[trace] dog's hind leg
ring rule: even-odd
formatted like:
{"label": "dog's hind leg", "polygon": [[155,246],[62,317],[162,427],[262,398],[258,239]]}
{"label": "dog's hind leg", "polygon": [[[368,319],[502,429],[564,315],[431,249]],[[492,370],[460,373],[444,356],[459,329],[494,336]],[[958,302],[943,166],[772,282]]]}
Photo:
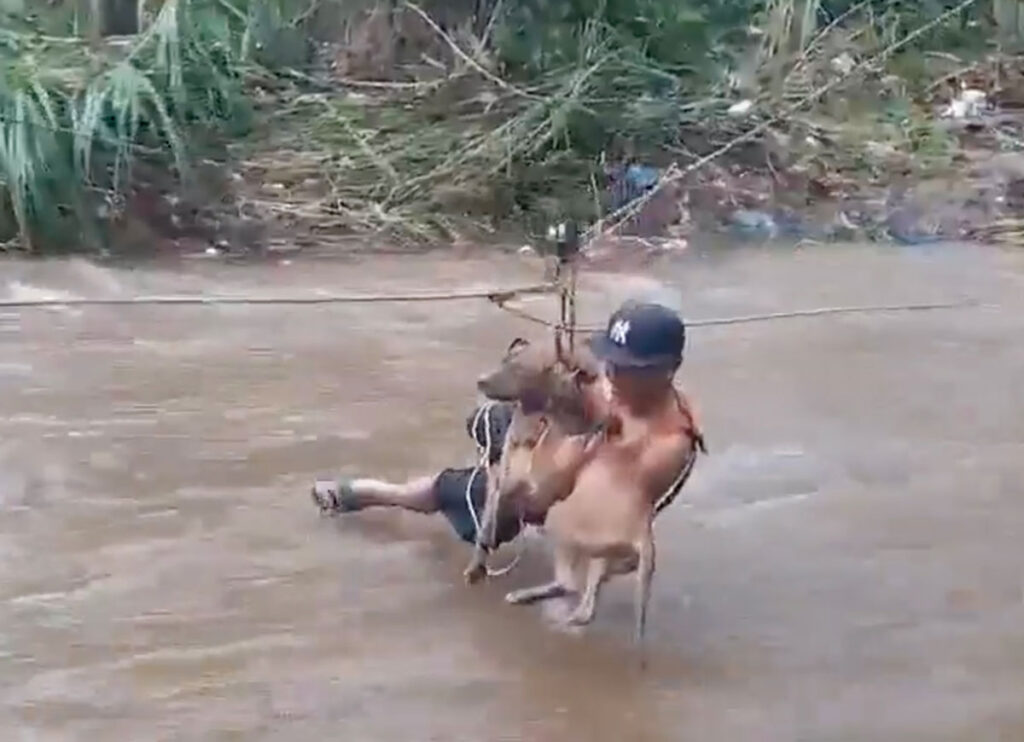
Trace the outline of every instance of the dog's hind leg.
{"label": "dog's hind leg", "polygon": [[555,579],[551,582],[510,592],[505,597],[506,602],[517,605],[522,605],[565,596],[578,592],[579,581],[577,573],[578,559],[572,551],[561,547],[556,547],[554,551],[554,565]]}
{"label": "dog's hind leg", "polygon": [[582,596],[576,608],[566,618],[566,624],[581,626],[590,623],[593,619],[596,609],[597,601],[600,589],[608,574],[608,560],[604,558],[592,558],[587,565],[585,584]]}

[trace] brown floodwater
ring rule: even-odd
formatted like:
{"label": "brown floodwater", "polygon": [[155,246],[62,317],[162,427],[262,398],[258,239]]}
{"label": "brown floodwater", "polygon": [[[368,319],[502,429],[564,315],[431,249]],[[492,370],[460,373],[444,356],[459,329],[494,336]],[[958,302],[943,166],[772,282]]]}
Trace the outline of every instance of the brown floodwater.
{"label": "brown floodwater", "polygon": [[[977,299],[978,307],[926,312],[839,316],[692,329],[682,378],[702,409],[710,449],[681,498],[657,520],[659,555],[648,635],[650,664],[639,673],[631,644],[632,581],[621,579],[606,588],[595,623],[580,633],[560,630],[554,610],[505,606],[503,592],[547,577],[542,540],[530,538],[523,566],[506,578],[470,590],[460,576],[468,552],[440,519],[385,511],[323,519],[306,495],[315,476],[365,474],[401,478],[472,460],[463,422],[475,402],[474,382],[515,336],[538,331],[482,301],[439,304],[0,309],[0,727],[4,740],[118,742],[170,740],[436,740],[817,742],[875,740],[1024,740],[1024,254],[967,245],[913,250],[864,246],[695,252],[662,260],[639,274],[589,274],[582,283],[582,318],[598,322],[625,296],[658,297],[696,318],[834,305]],[[533,282],[540,268],[526,258],[429,255],[233,266],[211,262],[107,268],[75,260],[3,263],[0,295],[20,298],[202,293],[300,294],[458,288]],[[554,301],[541,296],[522,305],[550,316]]]}

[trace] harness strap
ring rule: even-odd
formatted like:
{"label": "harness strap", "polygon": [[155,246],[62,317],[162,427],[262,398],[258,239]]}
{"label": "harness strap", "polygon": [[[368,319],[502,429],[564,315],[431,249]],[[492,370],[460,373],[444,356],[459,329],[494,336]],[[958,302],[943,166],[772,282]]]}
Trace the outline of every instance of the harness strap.
{"label": "harness strap", "polygon": [[655,503],[654,512],[656,516],[662,510],[673,502],[682,490],[690,475],[696,462],[697,456],[697,450],[695,446],[673,482],[666,491]]}
{"label": "harness strap", "polygon": [[673,387],[674,392],[679,410],[690,419],[693,442],[690,453],[673,482],[662,496],[655,503],[655,515],[673,502],[682,490],[692,472],[697,459],[698,453],[707,453],[704,437],[689,399]]}

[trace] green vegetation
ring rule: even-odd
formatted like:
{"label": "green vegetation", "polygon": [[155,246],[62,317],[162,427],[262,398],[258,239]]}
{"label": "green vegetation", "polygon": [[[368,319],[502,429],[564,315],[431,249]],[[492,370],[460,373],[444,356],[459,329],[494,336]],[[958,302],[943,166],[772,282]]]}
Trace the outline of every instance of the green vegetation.
{"label": "green vegetation", "polygon": [[[212,156],[226,166],[261,151],[263,179],[285,193],[259,202],[274,212],[330,223],[336,231],[427,241],[446,238],[477,225],[489,230],[511,223],[531,229],[566,211],[589,221],[599,213],[605,162],[636,154],[659,164],[687,163],[785,109],[787,115],[768,132],[787,137],[787,158],[822,161],[821,141],[827,142],[830,162],[877,176],[885,167],[870,156],[880,146],[906,155],[919,172],[949,167],[955,144],[927,108],[943,77],[1017,43],[1024,26],[1019,2],[979,0],[921,34],[898,52],[853,74],[857,82],[818,96],[812,92],[843,74],[836,60],[863,61],[959,4],[945,0],[758,0],[453,0],[419,4],[383,0],[377,5],[340,0],[71,0],[28,13],[28,0],[0,0],[0,242],[34,252],[95,249],[108,243],[107,230],[131,205],[132,184],[162,174],[161,189],[189,189],[193,163]],[[752,103],[749,115],[730,115],[729,107],[744,98]],[[787,109],[806,98],[798,114]]]}

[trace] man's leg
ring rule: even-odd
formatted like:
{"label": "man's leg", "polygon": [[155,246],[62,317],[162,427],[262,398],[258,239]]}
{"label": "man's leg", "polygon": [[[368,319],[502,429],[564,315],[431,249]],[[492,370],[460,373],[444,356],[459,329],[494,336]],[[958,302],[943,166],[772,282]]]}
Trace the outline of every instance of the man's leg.
{"label": "man's leg", "polygon": [[[365,478],[337,481],[321,481],[314,484],[311,495],[314,501],[321,510],[329,513],[358,511],[370,507],[394,507],[425,514],[442,513],[461,540],[472,545],[476,540],[477,509],[482,507],[486,492],[486,472],[473,467],[444,469],[434,477],[419,477],[400,484]],[[518,522],[510,524],[516,529],[509,535],[508,528],[500,529],[499,540],[512,538],[518,531]]]}
{"label": "man's leg", "polygon": [[420,513],[433,513],[439,511],[439,503],[435,487],[435,477],[426,476],[412,479],[404,483],[394,483],[368,478],[361,478],[339,482],[331,481],[320,481],[314,484],[311,495],[314,501],[323,512],[350,512],[372,507],[396,507]]}

